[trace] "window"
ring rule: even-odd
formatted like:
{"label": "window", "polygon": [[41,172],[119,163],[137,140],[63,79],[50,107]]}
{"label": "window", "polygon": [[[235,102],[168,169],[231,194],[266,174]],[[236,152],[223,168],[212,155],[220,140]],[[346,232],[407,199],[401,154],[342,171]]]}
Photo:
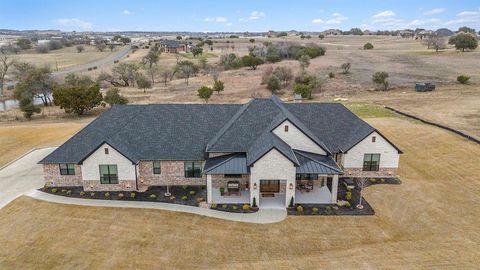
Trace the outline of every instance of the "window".
{"label": "window", "polygon": [[161,163],[159,162],[153,162],[153,174],[161,174]]}
{"label": "window", "polygon": [[288,132],[289,128],[289,126],[287,125],[285,125],[284,130],[286,132]]}
{"label": "window", "polygon": [[184,167],[185,177],[188,178],[199,178],[201,177],[202,169],[202,162],[195,162],[189,161],[184,163]]}
{"label": "window", "polygon": [[74,164],[62,163],[60,165],[59,163],[60,175],[75,175],[75,171]]}
{"label": "window", "polygon": [[364,154],[363,169],[363,171],[377,171],[379,170],[379,166],[380,154]]}
{"label": "window", "polygon": [[227,178],[239,178],[243,176],[240,174],[224,174],[224,177]]}
{"label": "window", "polygon": [[100,180],[101,184],[118,184],[118,174],[117,165],[99,165],[100,175]]}
{"label": "window", "polygon": [[104,151],[107,156],[109,153],[109,149],[108,148],[104,148]]}
{"label": "window", "polygon": [[376,136],[372,136],[372,142],[375,142],[376,140]]}
{"label": "window", "polygon": [[317,180],[318,178],[318,174],[296,174],[296,180]]}

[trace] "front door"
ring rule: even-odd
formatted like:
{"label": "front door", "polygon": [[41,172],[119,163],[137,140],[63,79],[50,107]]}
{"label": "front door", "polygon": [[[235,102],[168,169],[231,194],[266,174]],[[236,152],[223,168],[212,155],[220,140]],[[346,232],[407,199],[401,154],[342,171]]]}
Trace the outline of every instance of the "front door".
{"label": "front door", "polygon": [[263,193],[278,193],[280,190],[280,180],[261,180],[260,183],[260,192]]}

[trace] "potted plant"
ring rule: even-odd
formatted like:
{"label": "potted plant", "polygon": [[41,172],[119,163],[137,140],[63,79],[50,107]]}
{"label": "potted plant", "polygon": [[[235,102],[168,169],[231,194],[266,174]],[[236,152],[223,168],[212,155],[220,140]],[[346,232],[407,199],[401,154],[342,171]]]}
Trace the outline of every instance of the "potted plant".
{"label": "potted plant", "polygon": [[224,194],[225,188],[224,187],[220,187],[219,190],[222,197]]}
{"label": "potted plant", "polygon": [[289,204],[289,208],[293,208],[294,206],[294,197],[292,196]]}

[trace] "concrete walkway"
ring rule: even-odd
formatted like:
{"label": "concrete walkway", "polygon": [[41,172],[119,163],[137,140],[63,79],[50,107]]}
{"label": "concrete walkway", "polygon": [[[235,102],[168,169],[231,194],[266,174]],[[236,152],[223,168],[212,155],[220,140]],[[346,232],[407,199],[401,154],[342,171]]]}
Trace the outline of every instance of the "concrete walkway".
{"label": "concrete walkway", "polygon": [[44,185],[43,174],[43,170],[41,165],[37,164],[41,159],[53,151],[56,148],[48,148],[38,149],[31,151],[8,164],[0,170],[0,209],[19,196],[31,190],[40,188]]}
{"label": "concrete walkway", "polygon": [[32,190],[24,194],[35,199],[41,200],[54,203],[58,203],[74,205],[109,207],[131,208],[156,209],[173,211],[201,215],[214,218],[240,222],[264,224],[280,222],[286,218],[287,214],[286,209],[261,209],[255,213],[244,214],[236,213],[232,213],[209,209],[183,205],[155,202],[133,201],[104,200],[92,199],[69,198],[62,196],[50,194],[36,190]]}

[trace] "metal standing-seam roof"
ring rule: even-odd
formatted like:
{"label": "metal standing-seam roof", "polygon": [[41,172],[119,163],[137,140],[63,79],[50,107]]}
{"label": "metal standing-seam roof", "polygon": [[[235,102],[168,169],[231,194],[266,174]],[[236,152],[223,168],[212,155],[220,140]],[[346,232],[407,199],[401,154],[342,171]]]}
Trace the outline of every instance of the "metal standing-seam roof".
{"label": "metal standing-seam roof", "polygon": [[247,166],[246,161],[246,157],[245,153],[239,153],[235,154],[231,154],[207,159],[205,163],[203,172],[210,174],[249,174],[250,172]]}
{"label": "metal standing-seam roof", "polygon": [[300,165],[296,169],[296,173],[301,174],[307,174],[305,173],[314,174],[342,174],[343,172],[338,166],[333,159],[329,156],[319,155],[305,152],[296,150],[294,150],[295,155]]}

